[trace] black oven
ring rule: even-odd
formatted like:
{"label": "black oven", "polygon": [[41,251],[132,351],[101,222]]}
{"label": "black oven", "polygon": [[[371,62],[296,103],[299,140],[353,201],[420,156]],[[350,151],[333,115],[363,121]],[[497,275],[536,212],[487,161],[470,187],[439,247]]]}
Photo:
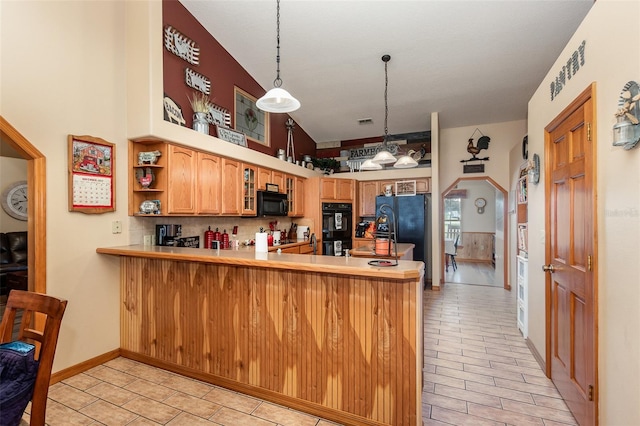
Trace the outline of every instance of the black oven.
{"label": "black oven", "polygon": [[286,194],[266,191],[257,191],[257,216],[287,216],[288,212],[288,203]]}
{"label": "black oven", "polygon": [[348,203],[322,203],[322,236],[323,254],[333,256],[343,256],[346,250],[352,248],[352,204]]}

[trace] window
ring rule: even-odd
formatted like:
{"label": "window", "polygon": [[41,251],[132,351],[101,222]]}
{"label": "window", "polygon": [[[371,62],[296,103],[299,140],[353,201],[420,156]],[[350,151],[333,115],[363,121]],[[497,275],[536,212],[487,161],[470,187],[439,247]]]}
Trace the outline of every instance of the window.
{"label": "window", "polygon": [[461,233],[461,219],[462,215],[461,208],[462,205],[461,198],[454,198],[446,197],[444,200],[444,233],[445,239],[453,239]]}

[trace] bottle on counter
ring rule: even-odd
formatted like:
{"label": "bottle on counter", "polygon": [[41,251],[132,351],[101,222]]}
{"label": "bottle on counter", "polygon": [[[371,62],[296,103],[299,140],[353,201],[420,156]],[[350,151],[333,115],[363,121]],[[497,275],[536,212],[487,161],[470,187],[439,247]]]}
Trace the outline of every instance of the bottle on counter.
{"label": "bottle on counter", "polygon": [[211,249],[212,245],[212,241],[214,240],[214,232],[212,231],[210,226],[209,226],[207,231],[205,231],[204,236],[204,245],[205,249]]}
{"label": "bottle on counter", "polygon": [[229,235],[226,230],[225,228],[224,231],[222,235],[222,244],[221,248],[224,249],[229,249],[230,245],[229,240]]}
{"label": "bottle on counter", "polygon": [[273,246],[274,238],[274,237],[271,231],[267,236],[267,245],[269,246]]}

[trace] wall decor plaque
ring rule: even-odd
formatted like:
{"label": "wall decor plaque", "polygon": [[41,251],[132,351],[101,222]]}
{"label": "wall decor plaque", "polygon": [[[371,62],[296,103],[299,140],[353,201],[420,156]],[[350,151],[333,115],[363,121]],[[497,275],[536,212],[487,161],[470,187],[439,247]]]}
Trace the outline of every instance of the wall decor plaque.
{"label": "wall decor plaque", "polygon": [[220,126],[216,126],[217,138],[245,147],[247,147],[247,140],[246,135],[241,132],[236,131],[231,129]]}
{"label": "wall decor plaque", "polygon": [[199,65],[199,56],[200,50],[196,43],[185,36],[171,26],[167,26],[164,31],[164,36],[165,48],[172,53],[186,61],[194,65]]}

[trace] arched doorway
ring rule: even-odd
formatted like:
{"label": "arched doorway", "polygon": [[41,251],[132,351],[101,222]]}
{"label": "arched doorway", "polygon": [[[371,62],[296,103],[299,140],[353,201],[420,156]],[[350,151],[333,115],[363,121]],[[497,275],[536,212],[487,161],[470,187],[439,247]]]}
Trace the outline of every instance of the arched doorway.
{"label": "arched doorway", "polygon": [[3,143],[7,143],[27,161],[28,220],[27,224],[28,236],[28,274],[29,290],[41,293],[46,293],[46,158],[33,145],[0,115],[0,134]]}
{"label": "arched doorway", "polygon": [[[451,194],[455,194],[466,199],[465,203],[472,206],[478,211],[486,209],[493,213],[494,229],[493,239],[479,243],[482,249],[487,253],[487,245],[491,244],[493,259],[487,258],[491,262],[495,262],[496,277],[501,280],[505,289],[510,290],[511,286],[508,281],[508,258],[507,254],[508,232],[507,210],[508,192],[488,176],[481,177],[460,177],[441,193],[441,247],[446,247],[445,240],[458,233],[463,245],[465,239],[459,224],[457,229],[454,221],[447,222],[446,201]],[[476,195],[470,189],[462,188],[467,184],[471,188],[478,183],[486,183],[495,193],[491,200],[494,205],[481,207],[481,201],[488,197]],[[442,278],[440,283],[444,284],[445,280],[446,256],[444,250],[441,254],[442,258]]]}

